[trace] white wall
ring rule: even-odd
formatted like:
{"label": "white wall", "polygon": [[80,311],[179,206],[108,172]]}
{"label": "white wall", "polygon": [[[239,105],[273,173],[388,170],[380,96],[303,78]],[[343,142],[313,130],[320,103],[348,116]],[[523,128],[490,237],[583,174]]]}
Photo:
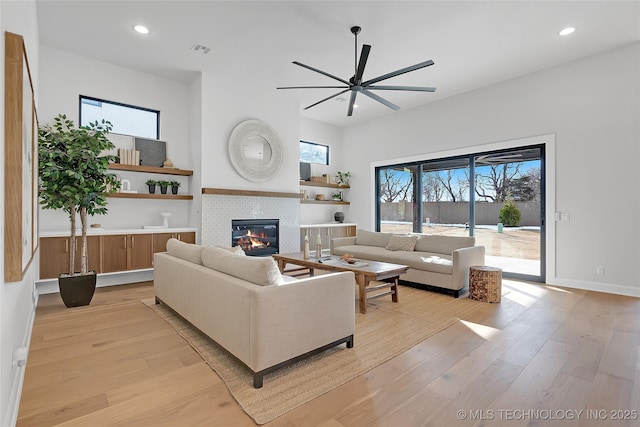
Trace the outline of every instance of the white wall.
{"label": "white wall", "polygon": [[[14,367],[12,355],[15,349],[29,345],[31,330],[35,313],[36,301],[34,277],[37,269],[37,253],[21,282],[4,283],[4,262],[0,260],[0,426],[15,426],[24,373],[24,368]],[[23,36],[29,60],[37,105],[39,92],[38,74],[39,43],[37,25],[37,14],[34,0],[22,2],[0,2],[0,32],[1,36],[0,49],[2,53],[2,67],[0,67],[0,82],[4,81],[4,32],[9,31]],[[0,196],[0,254],[4,254],[4,198]],[[4,132],[0,132],[0,188],[4,188]],[[0,91],[0,120],[4,129],[4,82]]]}
{"label": "white wall", "polygon": [[[545,134],[555,134],[556,182],[556,210],[569,213],[571,221],[556,223],[556,234],[550,237],[555,243],[555,271],[547,272],[547,282],[576,287],[640,296],[640,262],[640,229],[635,226],[640,209],[640,172],[638,167],[640,131],[640,42],[635,44],[521,77],[402,112],[365,124],[344,129],[343,158],[359,160],[345,163],[353,175],[349,197],[352,203],[350,220],[366,228],[372,228],[373,201],[371,197],[373,178],[370,169],[372,163],[400,157],[417,156]],[[596,276],[596,265],[605,266],[605,276]]]}
{"label": "white wall", "polygon": [[[158,110],[160,114],[160,139],[167,142],[167,155],[178,168],[192,169],[199,160],[191,150],[190,120],[191,94],[188,85],[77,55],[43,45],[40,50],[41,100],[38,111],[40,124],[52,123],[54,117],[63,112],[78,125],[79,107],[79,94]],[[110,198],[108,202],[109,213],[104,216],[95,216],[89,220],[111,229],[138,228],[144,225],[161,225],[160,211],[173,213],[170,222],[171,227],[198,226],[190,222],[190,208],[194,202],[184,201],[165,201],[153,199],[120,199]],[[181,181],[180,193],[191,193],[199,191],[193,184],[192,179],[169,175],[158,175],[117,171],[118,175],[132,182],[132,188],[147,193],[144,183],[149,178]],[[41,210],[41,231],[67,230],[68,226],[67,216],[59,211]]]}
{"label": "white wall", "polygon": [[[300,125],[300,139],[305,141],[328,145],[330,156],[329,165],[323,165],[311,164],[311,172],[312,176],[320,176],[327,173],[334,177],[338,171],[345,171],[349,168],[342,166],[351,162],[343,160],[342,128],[306,118],[301,118]],[[334,222],[333,216],[335,212],[342,211],[345,215],[345,222],[350,222],[349,205],[314,204],[300,204],[300,221],[304,224]],[[317,193],[323,193],[328,200],[331,194],[331,189],[318,187],[301,187],[301,189],[306,189],[312,197]],[[350,201],[350,190],[343,190],[345,200]]]}
{"label": "white wall", "polygon": [[[259,85],[244,84],[243,81],[253,81],[253,76],[236,76],[237,81],[230,81],[209,73],[202,73],[202,80],[202,187],[266,191],[299,192],[299,114],[297,102],[292,98],[284,96],[273,89],[277,85],[264,82]],[[247,119],[256,119],[265,122],[277,133],[283,147],[284,163],[277,175],[268,181],[260,183],[251,182],[240,176],[233,167],[228,155],[228,142],[230,134],[236,125]]]}

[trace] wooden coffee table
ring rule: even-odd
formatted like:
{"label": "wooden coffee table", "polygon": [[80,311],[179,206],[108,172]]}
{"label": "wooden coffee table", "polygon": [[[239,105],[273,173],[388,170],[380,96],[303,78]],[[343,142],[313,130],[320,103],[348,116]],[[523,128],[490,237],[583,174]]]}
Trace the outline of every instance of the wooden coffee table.
{"label": "wooden coffee table", "polygon": [[[304,259],[303,251],[298,253],[280,254],[271,255],[278,263],[279,269],[283,273],[287,264],[293,264],[310,269],[310,276],[314,276],[314,270],[317,269],[329,271],[352,271],[355,275],[355,279],[359,289],[359,307],[361,313],[366,313],[367,309],[367,299],[372,299],[387,295],[391,295],[393,302],[398,302],[398,280],[400,275],[406,273],[409,267],[405,265],[394,264],[367,260],[358,260],[359,262],[353,265],[340,260],[338,256],[327,256],[323,257],[319,260],[314,257],[308,259]],[[389,287],[387,292],[372,294],[367,298],[367,293]],[[370,287],[370,282],[383,282]]]}

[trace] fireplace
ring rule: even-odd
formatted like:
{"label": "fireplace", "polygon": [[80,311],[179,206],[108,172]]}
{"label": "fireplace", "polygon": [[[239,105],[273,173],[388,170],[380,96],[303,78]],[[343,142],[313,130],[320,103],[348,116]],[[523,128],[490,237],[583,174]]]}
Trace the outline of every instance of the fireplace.
{"label": "fireplace", "polygon": [[232,219],[232,246],[240,246],[248,256],[267,256],[279,253],[279,219],[250,219],[246,220]]}

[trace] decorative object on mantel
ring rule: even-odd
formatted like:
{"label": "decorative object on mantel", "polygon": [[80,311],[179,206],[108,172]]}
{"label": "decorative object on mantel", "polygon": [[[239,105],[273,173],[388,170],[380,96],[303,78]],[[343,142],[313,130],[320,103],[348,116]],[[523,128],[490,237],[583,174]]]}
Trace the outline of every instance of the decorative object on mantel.
{"label": "decorative object on mantel", "polygon": [[[96,279],[96,271],[88,271],[87,252],[87,215],[107,214],[107,187],[116,192],[121,186],[115,175],[107,173],[112,156],[101,156],[103,152],[114,148],[114,144],[106,137],[113,125],[107,121],[97,122],[78,128],[64,115],[58,115],[54,124],[41,127],[39,131],[39,149],[40,203],[44,209],[61,209],[69,215],[71,231],[68,251],[69,255],[69,273],[60,275],[59,280],[60,294],[67,308],[89,304],[95,291]],[[79,251],[81,258],[79,273],[75,272],[76,242],[76,216],[79,212],[81,223],[82,243]]]}
{"label": "decorative object on mantel", "polygon": [[336,180],[336,184],[348,186],[349,184],[351,175],[350,172],[342,172],[338,171],[337,173]]}
{"label": "decorative object on mantel", "polygon": [[160,186],[160,188],[161,194],[165,194],[167,193],[167,189],[169,185],[169,181],[161,180],[156,183]]}
{"label": "decorative object on mantel", "polygon": [[158,184],[158,180],[148,179],[145,183],[148,187],[149,194],[154,194],[155,192],[156,185]]}
{"label": "decorative object on mantel", "polygon": [[343,212],[339,211],[335,213],[334,216],[335,221],[339,223],[343,223],[345,218],[345,216]]}
{"label": "decorative object on mantel", "polygon": [[324,194],[316,194],[315,199],[319,201],[321,201],[325,200],[325,198]]}
{"label": "decorative object on mantel", "polygon": [[162,227],[165,228],[169,228],[168,218],[173,214],[169,213],[160,213],[160,216],[163,217],[163,222]]}
{"label": "decorative object on mantel", "polygon": [[282,166],[284,157],[282,145],[276,132],[267,124],[259,120],[252,119],[241,122],[234,128],[229,138],[228,149],[231,162],[239,175],[252,182],[264,182],[269,180],[277,174]]}
{"label": "decorative object on mantel", "polygon": [[166,159],[163,163],[163,167],[168,168],[174,168],[174,164],[173,163],[170,159]]}
{"label": "decorative object on mantel", "polygon": [[181,183],[177,181],[173,180],[175,181],[170,181],[169,183],[172,189],[172,194],[176,195],[177,194],[178,194],[179,187],[181,186]]}
{"label": "decorative object on mantel", "polygon": [[149,166],[162,167],[164,162],[166,159],[166,142],[154,139],[142,138],[136,137],[134,140],[135,147],[140,153],[140,164],[144,166]]}

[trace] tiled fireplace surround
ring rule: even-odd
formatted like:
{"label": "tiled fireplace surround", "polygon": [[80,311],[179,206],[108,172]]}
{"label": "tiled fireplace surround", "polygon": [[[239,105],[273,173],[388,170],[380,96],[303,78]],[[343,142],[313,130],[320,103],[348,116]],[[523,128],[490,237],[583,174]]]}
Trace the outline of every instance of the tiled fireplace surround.
{"label": "tiled fireplace surround", "polygon": [[233,219],[279,219],[280,245],[280,254],[300,251],[300,233],[299,198],[289,197],[246,195],[241,192],[237,195],[227,194],[208,194],[202,194],[202,232],[201,236],[202,244],[208,246],[231,246],[231,223]]}

